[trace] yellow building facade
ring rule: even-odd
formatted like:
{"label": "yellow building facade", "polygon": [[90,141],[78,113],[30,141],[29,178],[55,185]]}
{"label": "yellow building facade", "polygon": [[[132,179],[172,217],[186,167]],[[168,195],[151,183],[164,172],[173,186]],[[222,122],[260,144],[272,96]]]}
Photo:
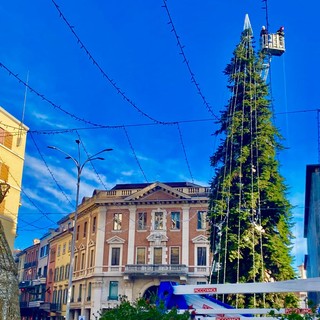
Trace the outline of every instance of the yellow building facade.
{"label": "yellow building facade", "polygon": [[10,187],[10,188],[0,206],[0,219],[5,231],[5,235],[11,250],[13,250],[14,242],[16,235],[18,212],[20,204],[20,200],[21,186],[25,153],[27,132],[29,128],[23,124],[0,106],[0,184],[3,188],[7,183]]}
{"label": "yellow building facade", "polygon": [[68,291],[68,286],[70,267],[70,259],[71,246],[72,230],[62,224],[60,226],[61,232],[55,236],[49,241],[50,245],[50,252],[48,264],[48,268],[49,272],[47,280],[47,287],[49,287],[47,300],[49,300],[51,304],[51,309],[50,315],[52,319],[60,319],[59,317],[64,316],[66,312],[66,308]]}

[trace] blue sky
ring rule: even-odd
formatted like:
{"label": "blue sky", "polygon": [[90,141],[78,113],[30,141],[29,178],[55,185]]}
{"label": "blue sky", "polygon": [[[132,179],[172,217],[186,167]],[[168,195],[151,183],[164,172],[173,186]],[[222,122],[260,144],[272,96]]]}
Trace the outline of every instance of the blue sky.
{"label": "blue sky", "polygon": [[[106,1],[83,1],[35,0],[30,2],[14,0],[1,2],[0,37],[1,44],[0,57],[0,105],[20,120],[23,113],[25,86],[19,80],[26,81],[35,92],[28,90],[23,121],[29,128],[23,182],[22,204],[19,214],[18,236],[15,244],[16,248],[24,248],[32,244],[33,238],[39,237],[58,220],[74,209],[76,182],[75,166],[58,152],[48,149],[47,145],[54,145],[75,156],[76,148],[75,140],[80,138],[89,155],[108,147],[115,149],[105,155],[105,161],[96,161],[93,168],[88,164],[82,173],[81,196],[91,196],[94,189],[112,188],[117,183],[187,181],[208,185],[213,175],[209,160],[219,142],[211,135],[217,127],[211,114],[206,108],[206,102],[217,116],[228,100],[227,80],[223,72],[239,39],[243,26],[245,14],[249,15],[258,47],[260,27],[266,23],[262,0],[201,0],[167,1],[165,6],[163,0],[145,1],[112,0]],[[281,57],[273,57],[271,69],[271,83],[275,123],[283,135],[285,148],[279,155],[281,170],[289,189],[288,198],[297,208],[293,211],[296,223],[294,231],[297,238],[293,250],[297,264],[301,264],[305,248],[303,230],[305,167],[318,162],[318,134],[317,115],[319,90],[317,85],[319,45],[314,33],[320,5],[314,0],[290,3],[268,0],[269,32],[275,32],[282,24],[285,28],[287,52]],[[174,30],[179,37],[188,65],[184,61]],[[199,86],[200,92],[191,80],[190,69]],[[106,126],[101,129],[93,124]],[[82,150],[83,160],[87,154]]]}

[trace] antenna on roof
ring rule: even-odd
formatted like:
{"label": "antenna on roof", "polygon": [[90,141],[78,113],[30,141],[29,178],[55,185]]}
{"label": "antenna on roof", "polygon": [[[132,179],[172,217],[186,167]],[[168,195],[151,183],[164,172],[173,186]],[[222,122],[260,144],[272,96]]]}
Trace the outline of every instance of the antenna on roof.
{"label": "antenna on roof", "polygon": [[23,129],[24,118],[25,114],[26,103],[27,95],[28,84],[29,76],[29,70],[27,73],[26,85],[25,88],[24,101],[23,105],[22,116],[19,128],[17,140],[17,147],[20,146],[21,142],[21,138]]}

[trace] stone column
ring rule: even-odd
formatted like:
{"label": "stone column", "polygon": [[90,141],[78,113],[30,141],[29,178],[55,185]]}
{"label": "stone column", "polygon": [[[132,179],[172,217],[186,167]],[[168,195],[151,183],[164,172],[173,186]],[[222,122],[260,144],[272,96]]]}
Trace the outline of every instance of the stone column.
{"label": "stone column", "polygon": [[97,278],[96,277],[93,283],[92,281],[92,285],[91,304],[91,315],[90,319],[95,319],[94,317],[98,315],[101,308],[102,304],[105,299],[103,299],[103,294],[105,294],[104,290],[103,289],[103,281],[101,277]]}

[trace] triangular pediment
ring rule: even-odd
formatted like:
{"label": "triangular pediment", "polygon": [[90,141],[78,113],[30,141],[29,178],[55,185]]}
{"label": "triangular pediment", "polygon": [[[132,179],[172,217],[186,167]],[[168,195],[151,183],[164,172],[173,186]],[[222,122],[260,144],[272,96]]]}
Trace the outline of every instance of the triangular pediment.
{"label": "triangular pediment", "polygon": [[91,247],[89,246],[94,246],[95,244],[95,242],[91,239],[89,242],[88,246]]}
{"label": "triangular pediment", "polygon": [[209,242],[208,237],[207,237],[203,235],[200,235],[192,239],[192,242],[196,244],[209,244]]}
{"label": "triangular pediment", "polygon": [[190,199],[191,197],[190,196],[175,189],[165,184],[158,182],[152,184],[125,198],[124,200],[128,201],[143,200],[165,200],[186,199]]}
{"label": "triangular pediment", "polygon": [[84,244],[81,244],[78,249],[79,250],[84,250],[85,248]]}
{"label": "triangular pediment", "polygon": [[124,244],[125,242],[125,240],[117,236],[113,236],[115,237],[110,238],[107,240],[106,241],[107,243],[112,244]]}

